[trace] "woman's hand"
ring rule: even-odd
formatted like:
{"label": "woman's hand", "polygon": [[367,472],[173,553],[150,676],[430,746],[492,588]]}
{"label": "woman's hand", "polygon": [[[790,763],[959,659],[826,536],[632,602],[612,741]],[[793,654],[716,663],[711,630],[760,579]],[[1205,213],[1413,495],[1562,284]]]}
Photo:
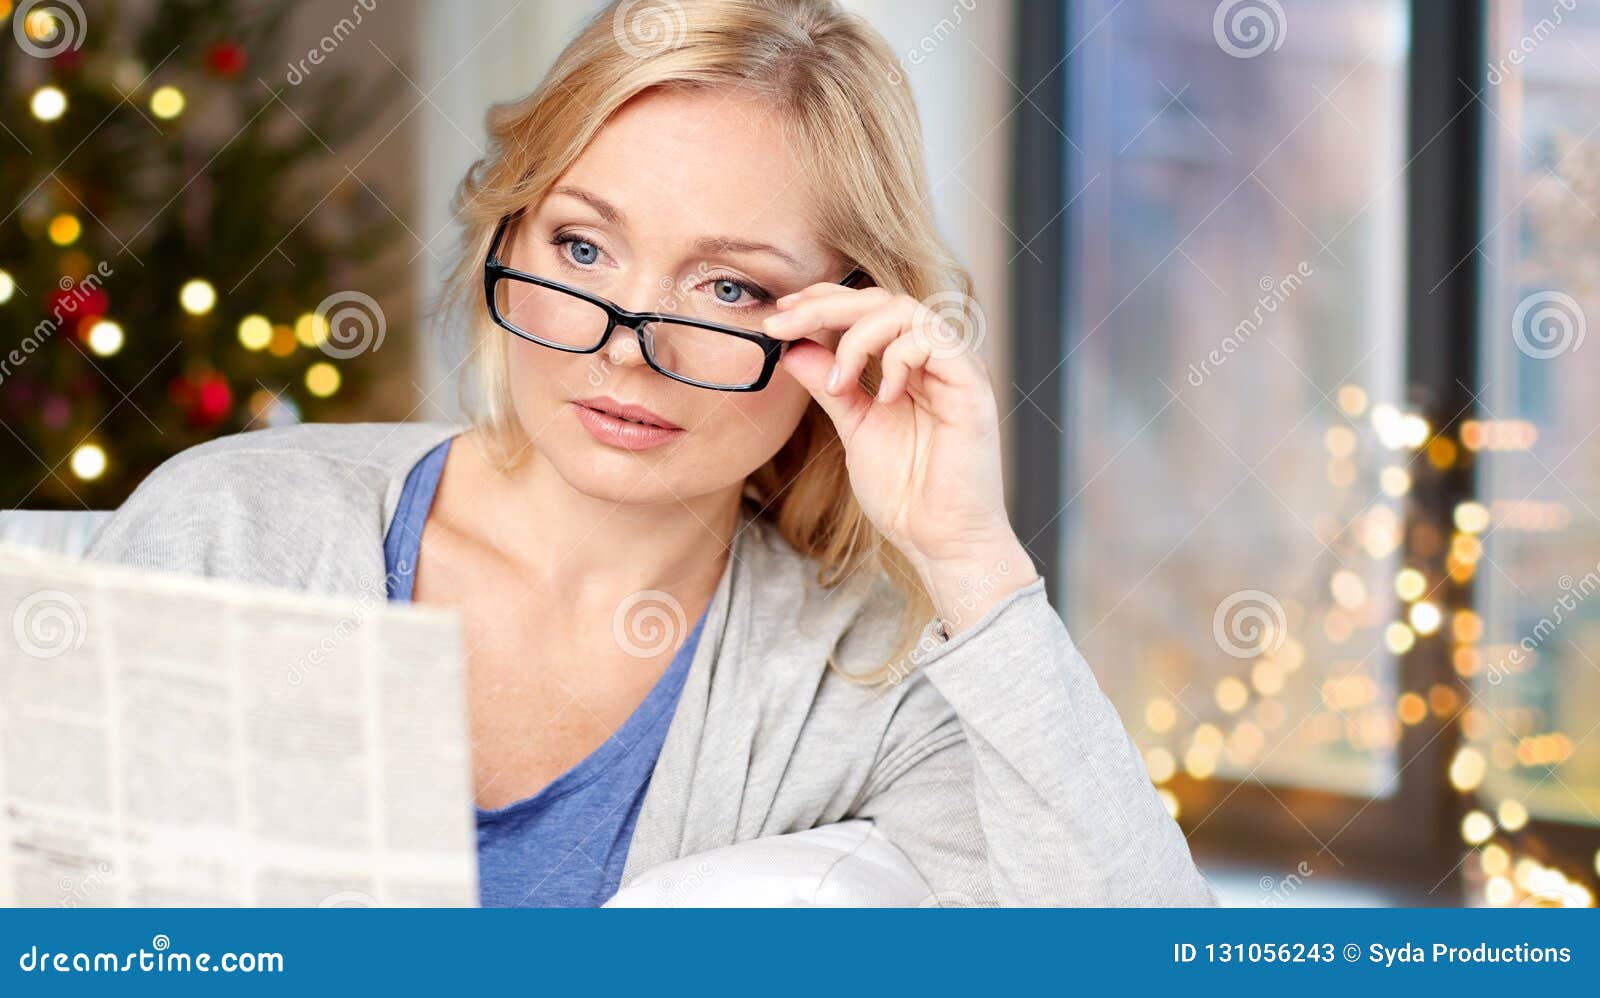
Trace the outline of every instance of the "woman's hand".
{"label": "woman's hand", "polygon": [[[867,518],[915,567],[950,635],[973,623],[1003,597],[1037,579],[1031,559],[1013,531],[1004,508],[996,402],[985,366],[960,329],[914,298],[877,288],[854,289],[824,282],[777,300],[778,311],[763,323],[769,336],[794,341],[781,362],[831,417],[843,442],[852,488]],[[883,376],[876,398],[858,383],[870,357],[880,357]],[[838,342],[833,351],[818,341]]]}

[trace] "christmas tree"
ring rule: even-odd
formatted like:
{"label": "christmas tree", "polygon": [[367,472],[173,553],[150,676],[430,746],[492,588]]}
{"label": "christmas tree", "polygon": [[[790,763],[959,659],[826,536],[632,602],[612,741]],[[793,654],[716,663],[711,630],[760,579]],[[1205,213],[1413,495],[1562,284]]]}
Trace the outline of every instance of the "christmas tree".
{"label": "christmas tree", "polygon": [[106,508],[116,505],[159,462],[187,447],[226,432],[349,414],[382,371],[404,365],[400,349],[379,350],[395,333],[380,303],[383,286],[364,267],[392,237],[393,218],[376,194],[356,179],[306,181],[331,155],[324,137],[349,135],[374,112],[390,81],[378,81],[370,93],[325,63],[297,80],[282,79],[287,4],[181,0],[135,6],[67,0],[0,0],[0,22],[12,29],[0,41],[0,213],[0,508]]}

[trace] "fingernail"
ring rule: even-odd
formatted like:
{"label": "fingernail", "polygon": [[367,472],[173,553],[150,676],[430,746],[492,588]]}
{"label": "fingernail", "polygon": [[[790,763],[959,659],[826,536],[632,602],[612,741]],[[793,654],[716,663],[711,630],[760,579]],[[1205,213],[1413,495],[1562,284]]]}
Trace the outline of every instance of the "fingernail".
{"label": "fingernail", "polygon": [[836,363],[831,369],[826,384],[826,389],[829,394],[834,394],[837,390],[841,375],[840,367]]}
{"label": "fingernail", "polygon": [[790,314],[786,313],[781,313],[770,316],[764,320],[764,326],[770,331],[775,331],[780,329],[787,325],[790,320]]}

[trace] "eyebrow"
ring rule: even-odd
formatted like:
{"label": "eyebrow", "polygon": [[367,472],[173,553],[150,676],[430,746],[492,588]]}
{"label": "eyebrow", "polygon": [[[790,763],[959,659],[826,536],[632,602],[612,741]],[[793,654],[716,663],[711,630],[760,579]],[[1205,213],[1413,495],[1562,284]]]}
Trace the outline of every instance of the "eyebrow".
{"label": "eyebrow", "polygon": [[[764,253],[778,258],[797,270],[804,271],[805,267],[791,254],[771,244],[726,236],[702,236],[693,244],[696,251],[704,253]],[[595,211],[607,224],[625,228],[627,221],[625,214],[613,204],[592,192],[574,186],[563,186],[555,189],[551,193],[568,196],[585,204]]]}
{"label": "eyebrow", "polygon": [[626,217],[618,208],[599,196],[581,188],[569,186],[555,188],[552,193],[571,197],[588,205],[609,224],[619,226],[626,226]]}
{"label": "eyebrow", "polygon": [[745,240],[724,236],[708,236],[698,239],[694,245],[696,250],[703,253],[763,253],[774,256],[784,261],[796,270],[804,271],[806,269],[790,254],[770,244]]}

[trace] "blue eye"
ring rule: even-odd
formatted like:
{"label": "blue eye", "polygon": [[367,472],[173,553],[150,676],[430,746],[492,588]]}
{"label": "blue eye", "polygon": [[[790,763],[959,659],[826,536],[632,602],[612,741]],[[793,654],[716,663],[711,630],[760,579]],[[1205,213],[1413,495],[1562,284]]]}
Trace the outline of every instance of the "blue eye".
{"label": "blue eye", "polygon": [[738,282],[726,279],[720,279],[714,282],[714,293],[720,300],[730,304],[739,302],[741,294],[746,293],[748,289]]}
{"label": "blue eye", "polygon": [[575,262],[586,265],[596,262],[599,250],[594,244],[577,237],[569,236],[559,240],[568,246],[568,254]]}

